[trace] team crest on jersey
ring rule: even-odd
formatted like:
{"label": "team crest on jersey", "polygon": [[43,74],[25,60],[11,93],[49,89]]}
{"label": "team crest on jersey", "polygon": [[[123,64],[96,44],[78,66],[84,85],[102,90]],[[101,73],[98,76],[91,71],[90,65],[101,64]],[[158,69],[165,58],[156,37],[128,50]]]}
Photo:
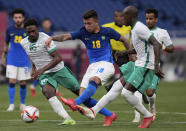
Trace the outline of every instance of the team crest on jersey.
{"label": "team crest on jersey", "polygon": [[15,33],[11,33],[10,36],[13,36],[14,34]]}
{"label": "team crest on jersey", "polygon": [[89,40],[89,38],[85,38],[85,40]]}
{"label": "team crest on jersey", "polygon": [[105,40],[105,36],[101,36],[101,39],[104,40]]}
{"label": "team crest on jersey", "polygon": [[37,48],[35,43],[34,43],[29,46],[29,50],[32,52],[36,51]]}
{"label": "team crest on jersey", "polygon": [[25,33],[22,35],[25,37],[28,35]]}

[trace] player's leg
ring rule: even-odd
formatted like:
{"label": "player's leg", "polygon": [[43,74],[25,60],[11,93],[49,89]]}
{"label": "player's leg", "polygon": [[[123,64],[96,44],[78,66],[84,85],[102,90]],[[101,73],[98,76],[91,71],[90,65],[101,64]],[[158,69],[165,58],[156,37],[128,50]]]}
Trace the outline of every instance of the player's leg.
{"label": "player's leg", "polygon": [[26,84],[26,80],[29,80],[31,77],[30,72],[28,67],[18,67],[18,69],[17,80],[21,81],[19,82],[20,86],[20,110],[23,110],[25,106],[25,103],[27,91]]}
{"label": "player's leg", "polygon": [[75,123],[74,119],[73,121],[72,119],[66,111],[61,103],[56,96],[57,82],[52,76],[45,74],[40,76],[39,81],[43,95],[47,98],[50,104],[54,111],[55,112],[61,117],[65,119],[65,120],[62,124],[74,125]]}
{"label": "player's leg", "polygon": [[141,91],[139,92],[144,93],[150,85],[151,84],[154,73],[154,71],[152,70],[140,67],[136,67],[136,65],[134,71],[131,75],[127,81],[127,84],[126,82],[125,86],[122,91],[122,95],[124,98],[129,104],[130,105],[138,111],[144,116],[144,119],[142,123],[139,127],[140,128],[145,128],[149,127],[152,122],[153,118],[153,115],[140,103],[138,98],[133,94],[136,90]]}
{"label": "player's leg", "polygon": [[38,79],[36,80],[34,80],[32,84],[31,83],[30,88],[31,96],[36,96],[36,87],[39,81]]}
{"label": "player's leg", "polygon": [[15,87],[17,76],[17,72],[18,68],[14,66],[10,65],[7,65],[6,72],[6,77],[9,78],[8,89],[9,102],[10,104],[7,110],[8,111],[13,111],[15,108],[14,104],[15,94]]}
{"label": "player's leg", "polygon": [[[133,117],[135,118],[131,121],[136,123],[137,121],[137,123],[140,122],[140,113],[136,110],[134,110],[135,117]],[[137,90],[134,94],[139,100],[139,101],[142,105],[142,94],[138,91]]]}
{"label": "player's leg", "polygon": [[155,100],[156,102],[156,92],[158,85],[160,81],[161,80],[157,77],[159,76],[154,75],[151,86],[146,90],[147,98],[148,96],[149,105],[149,109],[150,111],[153,115],[153,121],[155,119],[156,113]]}

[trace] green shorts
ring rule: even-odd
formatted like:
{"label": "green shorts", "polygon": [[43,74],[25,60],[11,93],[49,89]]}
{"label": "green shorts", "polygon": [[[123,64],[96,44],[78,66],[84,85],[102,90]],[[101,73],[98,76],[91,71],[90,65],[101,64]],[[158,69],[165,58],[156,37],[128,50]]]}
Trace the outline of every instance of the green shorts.
{"label": "green shorts", "polygon": [[39,78],[40,89],[42,90],[42,87],[48,83],[50,84],[56,89],[58,88],[58,84],[62,85],[63,87],[68,89],[74,92],[78,91],[80,88],[80,87],[79,83],[75,77],[72,73],[71,70],[66,67],[63,67],[62,69],[56,72],[49,73],[41,75]]}
{"label": "green shorts", "polygon": [[152,82],[149,88],[150,89],[152,89],[156,91],[157,88],[160,81],[160,78],[156,75],[154,75],[153,78]]}
{"label": "green shorts", "polygon": [[135,63],[133,62],[127,62],[129,63],[125,64],[119,68],[124,76],[124,78],[126,82],[131,84],[132,85],[139,91],[142,93],[144,93],[147,89],[148,88],[149,88],[152,82],[154,74],[154,70],[149,69],[142,67],[135,66]]}

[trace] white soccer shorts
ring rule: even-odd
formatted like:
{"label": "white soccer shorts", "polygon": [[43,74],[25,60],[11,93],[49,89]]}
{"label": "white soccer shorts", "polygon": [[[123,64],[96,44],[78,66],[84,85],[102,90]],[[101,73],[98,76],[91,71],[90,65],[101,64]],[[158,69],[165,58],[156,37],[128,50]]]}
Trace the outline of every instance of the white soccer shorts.
{"label": "white soccer shorts", "polygon": [[102,86],[103,85],[114,75],[115,71],[114,65],[112,63],[104,61],[100,61],[100,62],[93,63],[89,65],[85,74],[83,77],[80,87],[86,88],[88,86],[89,80],[91,77],[98,76],[96,77],[100,78]]}
{"label": "white soccer shorts", "polygon": [[6,77],[9,78],[19,80],[27,80],[31,78],[30,70],[29,67],[18,67],[11,65],[7,65],[6,70]]}

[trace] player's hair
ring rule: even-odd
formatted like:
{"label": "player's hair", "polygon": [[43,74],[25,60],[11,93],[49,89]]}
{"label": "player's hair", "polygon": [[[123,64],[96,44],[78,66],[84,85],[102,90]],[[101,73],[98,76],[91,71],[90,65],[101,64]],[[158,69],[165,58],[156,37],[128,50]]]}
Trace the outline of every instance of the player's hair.
{"label": "player's hair", "polygon": [[50,21],[51,22],[50,18],[47,17],[43,19],[42,22],[43,23],[45,21]]}
{"label": "player's hair", "polygon": [[158,19],[158,10],[157,10],[153,8],[147,8],[145,11],[145,13],[153,13],[156,19],[157,17]]}
{"label": "player's hair", "polygon": [[123,12],[122,10],[116,10],[114,12],[124,13]]}
{"label": "player's hair", "polygon": [[98,15],[96,11],[92,9],[87,11],[83,14],[83,18],[86,19],[92,18],[97,19],[98,19]]}
{"label": "player's hair", "polygon": [[35,25],[37,28],[39,26],[37,20],[33,18],[29,18],[31,19],[27,19],[24,24],[24,28],[26,28],[28,26]]}
{"label": "player's hair", "polygon": [[25,16],[25,11],[21,8],[16,8],[12,11],[11,15],[14,16],[14,14],[23,14],[21,15]]}

